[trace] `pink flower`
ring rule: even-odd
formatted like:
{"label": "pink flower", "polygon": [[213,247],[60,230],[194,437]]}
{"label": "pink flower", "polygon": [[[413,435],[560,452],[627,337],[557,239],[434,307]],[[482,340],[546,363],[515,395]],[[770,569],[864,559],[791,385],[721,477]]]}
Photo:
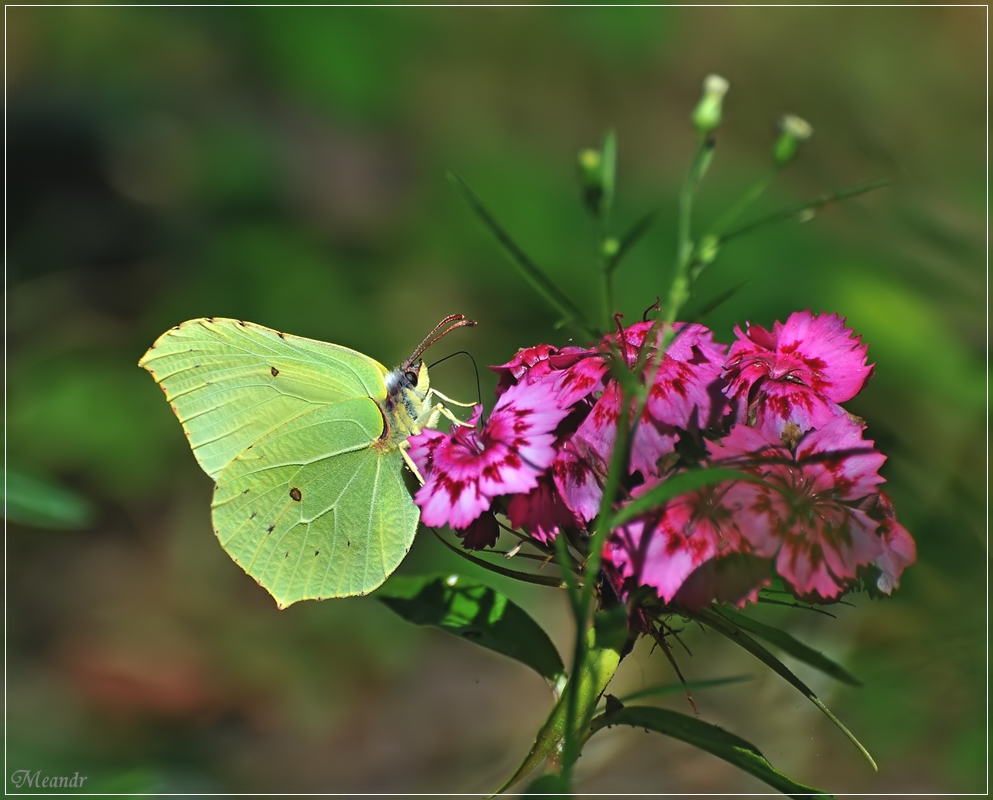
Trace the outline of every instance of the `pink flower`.
{"label": "pink flower", "polygon": [[799,597],[829,599],[837,597],[855,580],[858,569],[883,556],[883,541],[877,532],[878,524],[856,504],[876,491],[882,480],[877,471],[886,458],[873,449],[873,442],[863,440],[861,427],[844,418],[837,418],[822,428],[807,432],[793,449],[771,437],[769,431],[735,425],[720,445],[710,444],[711,455],[722,465],[743,469],[764,478],[765,484],[737,482],[728,489],[723,500],[733,511],[740,531],[757,555],[775,559],[777,573],[792,585]]}
{"label": "pink flower", "polygon": [[634,520],[614,532],[608,542],[605,556],[625,585],[631,588],[644,585],[654,587],[664,602],[671,602],[691,574],[701,566],[717,558],[751,548],[742,535],[731,508],[724,504],[723,496],[728,487],[724,487],[709,487],[685,494],[669,502],[657,512]]}
{"label": "pink flower", "polygon": [[[630,472],[640,472],[644,478],[659,476],[659,460],[674,452],[680,430],[696,431],[716,425],[726,409],[726,401],[721,392],[723,385],[720,375],[726,349],[713,341],[711,332],[699,324],[676,323],[674,336],[660,362],[650,358],[643,371],[643,380],[651,381],[644,412],[636,428],[630,459]],[[618,384],[610,379],[572,438],[578,449],[594,454],[601,465],[609,464],[617,434],[617,424],[620,414],[621,392]],[[587,358],[570,367],[558,381],[562,402],[575,402],[584,394],[596,389],[607,375],[606,361],[601,358]],[[604,339],[620,349],[629,367],[635,366],[654,323],[642,321]],[[650,346],[654,354],[663,339],[665,327],[661,326],[654,334]],[[560,486],[567,501],[570,493]],[[631,413],[636,410],[632,399]],[[583,516],[576,507],[572,509]]]}
{"label": "pink flower", "polygon": [[507,515],[513,528],[525,528],[533,538],[543,543],[549,543],[561,532],[562,527],[577,527],[579,522],[561,496],[548,471],[539,478],[538,485],[527,494],[516,494],[510,500],[507,507]]}
{"label": "pink flower", "polygon": [[[449,525],[453,528],[465,528],[487,510],[496,496],[528,492],[537,485],[539,477],[552,462],[556,454],[554,429],[569,412],[557,404],[555,388],[545,383],[513,385],[500,397],[491,415],[481,429],[457,426],[448,435],[428,429],[410,438],[410,456],[425,478],[425,483],[415,496],[415,502],[422,508],[422,521],[427,525]],[[478,408],[471,422],[478,423],[480,412]]]}
{"label": "pink flower", "polygon": [[904,569],[914,564],[916,560],[916,549],[915,542],[905,528],[897,522],[892,502],[886,493],[880,492],[869,499],[861,506],[871,518],[879,522],[877,533],[881,536],[883,552],[873,563],[878,573],[875,588],[888,595],[899,585],[900,578]]}
{"label": "pink flower", "polygon": [[534,383],[569,367],[594,351],[568,345],[562,349],[546,344],[540,344],[532,347],[520,349],[510,361],[504,364],[489,367],[501,377],[495,390],[498,396],[517,383]]}
{"label": "pink flower", "polygon": [[795,424],[803,431],[823,426],[846,413],[837,405],[854,397],[866,383],[873,371],[873,365],[866,365],[867,348],[837,314],[814,316],[809,310],[792,314],[784,324],[776,322],[771,333],[758,325],[747,325],[745,334],[736,326],[735,333],[738,339],[731,347],[724,369],[724,376],[728,383],[725,393],[728,397],[739,401],[739,407],[749,422],[758,425],[769,424],[780,434],[788,422]]}

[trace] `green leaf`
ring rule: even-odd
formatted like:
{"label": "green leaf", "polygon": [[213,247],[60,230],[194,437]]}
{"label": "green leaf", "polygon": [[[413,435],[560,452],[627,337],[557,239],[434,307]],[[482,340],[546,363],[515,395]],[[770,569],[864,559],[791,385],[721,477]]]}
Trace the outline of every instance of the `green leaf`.
{"label": "green leaf", "polygon": [[621,702],[626,704],[634,701],[676,693],[700,690],[733,683],[751,680],[751,676],[743,675],[726,678],[672,683],[647,688],[621,698]]}
{"label": "green leaf", "polygon": [[806,685],[798,678],[777,658],[769,651],[732,622],[712,609],[705,608],[698,611],[683,610],[684,614],[704,624],[728,638],[763,662],[801,692],[835,724],[857,748],[877,772],[879,768],[866,749],[847,728]]}
{"label": "green leaf", "polygon": [[[552,576],[513,570],[478,557],[452,544],[439,534],[435,529],[431,528],[436,537],[441,543],[458,556],[486,570],[515,580],[553,588],[562,588],[565,582],[563,578]],[[563,570],[563,576],[569,574],[567,570]]]}
{"label": "green leaf", "polygon": [[741,629],[748,631],[775,645],[790,655],[835,679],[859,687],[862,683],[841,666],[821,653],[804,644],[788,633],[752,619],[730,608],[719,608],[718,611]]}
{"label": "green leaf", "polygon": [[38,528],[63,529],[85,528],[91,523],[94,513],[93,505],[83,497],[51,483],[29,476],[8,468],[4,474],[4,516],[9,521]]}
{"label": "green leaf", "polygon": [[[577,691],[578,699],[577,717],[578,727],[576,732],[582,742],[585,738],[585,731],[592,716],[600,697],[614,674],[620,662],[620,652],[611,648],[598,649],[594,645],[594,631],[589,630],[586,642],[591,646],[586,652],[586,659],[579,671],[578,683],[575,687],[567,685],[537,734],[534,744],[516,771],[496,790],[497,794],[504,792],[529,774],[557,749],[565,734],[568,711],[568,699],[573,687]],[[575,674],[569,681],[576,680]]]}
{"label": "green leaf", "polygon": [[846,199],[886,186],[890,183],[890,179],[880,179],[846,189],[835,191],[790,207],[778,211],[753,221],[720,236],[721,244],[764,226],[794,218],[806,212],[810,212],[831,203]]}
{"label": "green leaf", "polygon": [[513,240],[493,217],[470,187],[455,172],[447,171],[448,178],[459,191],[468,204],[508,253],[512,261],[532,287],[569,321],[574,323],[592,338],[599,338],[599,333],[585,318],[583,313],[553,281],[544,274]]}
{"label": "green leaf", "polygon": [[628,725],[658,732],[687,743],[706,751],[734,765],[783,793],[795,797],[802,795],[830,796],[821,790],[801,784],[775,769],[753,744],[714,725],[678,712],[652,707],[635,706],[616,709],[594,718],[591,728],[595,732],[614,725]]}
{"label": "green leaf", "polygon": [[564,678],[564,667],[559,654],[543,629],[522,609],[504,595],[481,583],[456,575],[435,575],[431,576],[394,576],[373,595],[403,618],[417,625],[432,626],[514,659],[533,669],[556,688]]}
{"label": "green leaf", "polygon": [[705,486],[730,480],[746,480],[754,482],[761,482],[761,480],[752,475],[736,470],[721,468],[711,468],[709,469],[697,469],[673,475],[644,494],[623,505],[613,516],[611,523],[612,529],[648,511],[661,506],[673,498],[685,493]]}
{"label": "green leaf", "polygon": [[605,136],[602,147],[601,177],[602,181],[602,195],[600,203],[600,219],[605,222],[609,216],[611,210],[615,190],[616,176],[617,144],[615,131],[611,130]]}

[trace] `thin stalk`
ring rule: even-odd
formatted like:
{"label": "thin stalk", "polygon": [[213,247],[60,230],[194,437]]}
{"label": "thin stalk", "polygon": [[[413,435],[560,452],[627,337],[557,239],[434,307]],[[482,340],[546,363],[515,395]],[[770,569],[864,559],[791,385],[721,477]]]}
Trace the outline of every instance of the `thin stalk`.
{"label": "thin stalk", "polygon": [[694,244],[691,236],[693,199],[696,188],[709,161],[713,145],[712,140],[700,135],[697,141],[696,150],[680,194],[677,235],[677,247],[675,272],[663,316],[663,320],[670,323],[674,322],[679,311],[689,297],[689,270],[692,259]]}

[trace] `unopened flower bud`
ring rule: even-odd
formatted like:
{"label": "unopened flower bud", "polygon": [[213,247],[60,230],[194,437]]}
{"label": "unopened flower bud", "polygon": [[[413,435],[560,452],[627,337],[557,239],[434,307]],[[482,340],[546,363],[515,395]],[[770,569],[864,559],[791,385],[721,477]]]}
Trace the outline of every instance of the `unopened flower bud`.
{"label": "unopened flower bud", "polygon": [[594,216],[599,217],[604,191],[603,166],[602,154],[596,149],[585,149],[580,152],[578,158],[579,176],[584,204]]}
{"label": "unopened flower bud", "polygon": [[792,161],[803,142],[810,138],[813,132],[812,126],[804,120],[796,116],[787,114],[782,117],[779,124],[781,134],[774,147],[773,152],[774,160],[777,166],[783,166]]}
{"label": "unopened flower bud", "polygon": [[721,121],[723,99],[729,88],[729,82],[719,75],[711,74],[704,81],[702,97],[693,113],[692,119],[695,126],[701,133],[707,133],[717,128]]}

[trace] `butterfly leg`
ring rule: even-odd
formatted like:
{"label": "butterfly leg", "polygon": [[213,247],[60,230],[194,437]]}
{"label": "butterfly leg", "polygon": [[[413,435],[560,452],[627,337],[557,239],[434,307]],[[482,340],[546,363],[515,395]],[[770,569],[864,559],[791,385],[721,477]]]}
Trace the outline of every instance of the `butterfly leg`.
{"label": "butterfly leg", "polygon": [[409,444],[406,440],[400,444],[399,449],[406,464],[414,475],[420,485],[424,485],[425,481],[417,466],[408,453]]}

